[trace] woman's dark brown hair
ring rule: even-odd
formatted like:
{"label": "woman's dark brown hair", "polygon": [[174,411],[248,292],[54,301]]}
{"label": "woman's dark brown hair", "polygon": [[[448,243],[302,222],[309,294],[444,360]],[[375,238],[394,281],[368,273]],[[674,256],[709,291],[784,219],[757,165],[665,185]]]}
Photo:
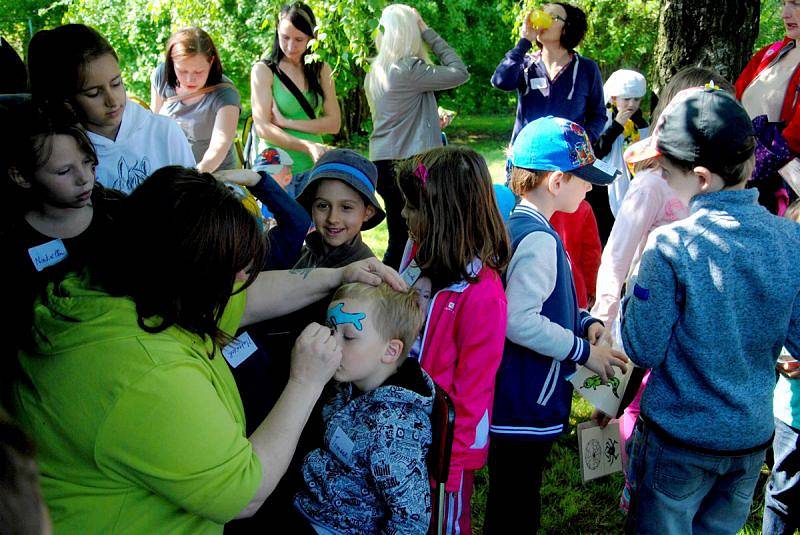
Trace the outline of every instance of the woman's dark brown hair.
{"label": "woman's dark brown hair", "polygon": [[67,24],[48,30],[40,30],[33,37],[28,46],[28,65],[31,92],[34,99],[41,102],[66,102],[81,114],[81,107],[75,104],[75,96],[83,87],[87,65],[92,61],[107,54],[112,55],[118,62],[118,56],[107,40],[97,30],[82,24]]}
{"label": "woman's dark brown hair", "polygon": [[[280,21],[286,19],[297,29],[312,39],[316,38],[316,19],[310,7],[302,2],[296,2],[292,4],[284,5],[281,9],[277,20],[273,45],[267,61],[277,66],[283,58],[284,54],[280,47],[278,28]],[[319,61],[306,62],[306,56],[311,52],[307,49],[302,56],[303,70],[308,89],[314,95],[317,102],[324,98],[324,94],[320,77],[323,63]]]}
{"label": "woman's dark brown hair", "polygon": [[190,27],[178,31],[169,38],[166,50],[165,69],[167,84],[174,88],[179,84],[175,73],[174,62],[176,58],[180,59],[198,54],[205,56],[210,62],[210,70],[205,86],[211,86],[221,83],[223,70],[219,55],[211,37],[202,28]]}
{"label": "woman's dark brown hair", "polygon": [[397,181],[408,206],[418,211],[418,228],[412,229],[420,243],[415,259],[424,274],[430,277],[435,288],[441,288],[461,280],[476,281],[477,276],[469,271],[469,265],[476,256],[485,265],[499,272],[506,268],[510,257],[510,247],[507,233],[497,205],[491,178],[485,160],[475,151],[466,147],[448,146],[431,150],[400,163],[397,169]]}
{"label": "woman's dark brown hair", "polygon": [[169,166],[157,170],[124,200],[114,223],[115,240],[92,267],[95,279],[109,294],[130,296],[136,304],[139,326],[147,332],[156,333],[175,325],[204,338],[208,336],[219,346],[230,340],[218,327],[218,323],[232,294],[237,274],[252,267],[246,281],[237,291],[242,291],[256,279],[265,253],[265,242],[254,217],[232,192],[210,174],[177,166]]}

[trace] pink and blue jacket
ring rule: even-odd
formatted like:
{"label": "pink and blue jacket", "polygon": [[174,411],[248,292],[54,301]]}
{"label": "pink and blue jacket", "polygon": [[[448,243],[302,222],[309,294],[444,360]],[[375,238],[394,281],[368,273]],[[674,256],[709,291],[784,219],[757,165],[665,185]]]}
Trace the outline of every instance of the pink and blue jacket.
{"label": "pink and blue jacket", "polygon": [[[474,259],[470,266],[470,272],[478,275],[478,281],[473,283],[464,280],[437,291],[432,297],[428,307],[419,356],[421,366],[452,398],[456,411],[456,419],[449,477],[446,486],[447,491],[456,493],[460,489],[463,471],[479,469],[485,465],[488,454],[489,429],[495,389],[495,379],[503,354],[507,316],[507,303],[500,275],[491,268],[483,266],[480,260]],[[416,249],[410,241],[406,248],[400,270],[402,275],[413,258]]]}

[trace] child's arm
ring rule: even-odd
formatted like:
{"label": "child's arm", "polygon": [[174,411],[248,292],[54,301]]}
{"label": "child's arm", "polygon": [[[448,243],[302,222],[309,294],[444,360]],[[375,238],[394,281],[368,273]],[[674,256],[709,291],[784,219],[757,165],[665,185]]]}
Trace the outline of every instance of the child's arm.
{"label": "child's arm", "polygon": [[463,470],[467,463],[466,455],[485,449],[488,444],[489,419],[493,400],[496,374],[502,359],[507,319],[507,302],[498,284],[498,293],[494,295],[488,293],[469,300],[461,305],[455,328],[455,341],[458,351],[451,395],[455,408],[456,416],[450,471],[445,489],[453,493],[459,489]]}
{"label": "child's arm", "polygon": [[524,76],[525,56],[532,47],[532,43],[527,39],[521,38],[515,47],[508,52],[503,60],[497,67],[490,81],[494,87],[505,91],[524,90]]}
{"label": "child's arm", "polygon": [[[404,535],[425,534],[430,523],[430,486],[425,456],[427,449],[423,447],[421,442],[409,438],[402,442],[402,448],[398,447],[399,443],[396,439],[398,425],[384,426],[393,436],[388,443],[384,433],[376,433],[375,440],[369,454],[369,469],[376,489],[381,493],[382,499],[389,512],[385,525],[381,528],[381,533]],[[406,437],[411,437],[415,430],[408,428],[405,432]],[[418,434],[430,438],[430,430]]]}
{"label": "child's arm", "polygon": [[626,298],[623,307],[622,341],[626,353],[637,366],[651,369],[660,365],[665,358],[674,327],[679,318],[680,308],[679,302],[682,298],[679,294],[680,289],[673,264],[668,251],[682,250],[683,246],[677,239],[658,232],[651,235],[641,262],[638,279],[630,296]]}
{"label": "child's arm", "polygon": [[634,255],[639,246],[646,238],[656,219],[662,200],[651,188],[640,187],[629,190],[623,201],[605,247],[597,277],[596,292],[596,303],[592,309],[592,314],[608,325],[618,316],[621,289],[629,274]]}
{"label": "child's arm", "polygon": [[507,338],[513,342],[558,360],[571,360],[581,364],[585,363],[589,356],[589,344],[571,331],[560,326],[541,314],[543,304],[555,289],[557,274],[557,247],[555,239],[545,232],[533,232],[524,238],[517,248],[509,266],[507,274],[508,323],[506,333]]}

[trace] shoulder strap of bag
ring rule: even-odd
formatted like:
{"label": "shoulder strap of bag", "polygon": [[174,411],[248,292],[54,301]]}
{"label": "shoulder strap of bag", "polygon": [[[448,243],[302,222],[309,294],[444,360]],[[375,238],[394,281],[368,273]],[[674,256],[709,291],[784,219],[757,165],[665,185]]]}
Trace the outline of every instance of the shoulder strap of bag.
{"label": "shoulder strap of bag", "polygon": [[210,93],[219,89],[227,87],[235,89],[234,85],[230,83],[224,82],[217,84],[201,88],[194,92],[182,95],[176,95],[169,97],[164,100],[164,104],[168,104],[190,98],[205,94]]}
{"label": "shoulder strap of bag", "polygon": [[316,114],[314,109],[303,94],[295,84],[276,64],[262,60],[263,63],[268,66],[273,73],[289,91],[295,98],[309,118],[310,119],[316,119]]}

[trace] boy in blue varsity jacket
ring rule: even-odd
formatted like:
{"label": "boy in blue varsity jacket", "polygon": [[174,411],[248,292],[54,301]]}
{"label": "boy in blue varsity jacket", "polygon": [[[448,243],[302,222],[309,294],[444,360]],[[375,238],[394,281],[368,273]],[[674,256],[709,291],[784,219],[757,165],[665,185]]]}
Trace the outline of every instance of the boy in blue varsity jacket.
{"label": "boy in blue varsity jacket", "polygon": [[748,114],[730,94],[712,87],[683,90],[669,103],[656,125],[651,157],[657,157],[666,178],[691,196],[689,217],[651,232],[643,255],[635,287],[623,304],[622,339],[625,351],[636,365],[651,369],[634,434],[629,444],[628,476],[632,489],[627,531],[631,533],[736,533],[745,523],[763,462],[774,432],[773,403],[776,361],[784,345],[792,356],[800,353],[800,224],[773,215],[757,203],[758,191],[744,188],[754,166],[755,135]]}
{"label": "boy in blue varsity jacket", "polygon": [[490,481],[486,520],[486,533],[535,533],[539,525],[540,489],[546,457],[555,439],[566,429],[571,406],[572,386],[565,378],[574,372],[577,364],[585,365],[599,374],[604,382],[614,375],[612,365],[624,370],[625,356],[605,345],[595,345],[605,331],[601,322],[579,309],[568,256],[558,235],[548,221],[555,211],[574,212],[593,185],[604,186],[614,181],[617,170],[594,157],[589,139],[582,127],[568,120],[549,116],[532,122],[519,133],[512,149],[511,189],[522,198],[507,222],[514,252],[506,274],[506,291],[508,303],[508,321],[503,359],[497,377],[489,458]]}

